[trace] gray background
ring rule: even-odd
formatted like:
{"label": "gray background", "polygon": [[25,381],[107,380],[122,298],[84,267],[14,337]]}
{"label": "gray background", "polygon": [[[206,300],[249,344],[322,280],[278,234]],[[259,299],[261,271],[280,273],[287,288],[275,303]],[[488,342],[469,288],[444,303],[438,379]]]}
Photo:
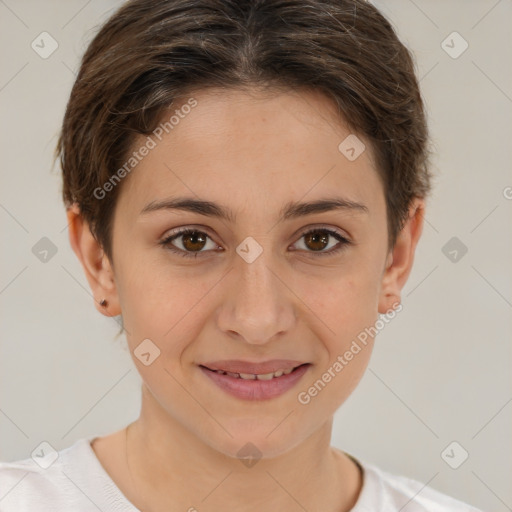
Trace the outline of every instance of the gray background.
{"label": "gray background", "polygon": [[[404,310],[379,334],[369,368],[356,391],[336,414],[332,444],[395,474],[404,474],[483,509],[499,512],[512,509],[511,465],[512,424],[511,347],[510,341],[512,236],[510,226],[512,188],[510,136],[512,132],[512,69],[510,64],[512,5],[510,0],[469,1],[381,0],[374,2],[393,23],[403,42],[413,50],[426,103],[435,151],[433,162],[436,180],[412,274],[402,294]],[[140,401],[140,379],[131,360],[123,337],[115,339],[119,324],[98,314],[79,262],[69,246],[58,165],[52,170],[53,149],[79,59],[99,24],[119,5],[119,1],[28,1],[0,0],[0,69],[1,161],[0,222],[2,237],[0,276],[1,345],[0,368],[0,460],[24,459],[44,439],[60,450],[82,436],[105,434],[121,428],[138,416]],[[43,60],[30,46],[42,31],[48,31],[60,46],[51,56]],[[455,30],[470,44],[458,58],[451,58],[441,44]],[[470,456],[457,470],[449,467],[440,454],[453,440],[460,444],[450,454],[455,462],[464,448]],[[31,250],[42,237],[49,238],[58,252],[43,263]],[[458,261],[451,261],[442,249],[452,237],[457,237]],[[447,39],[452,53],[461,50],[461,39]],[[469,249],[461,258],[461,243]]]}

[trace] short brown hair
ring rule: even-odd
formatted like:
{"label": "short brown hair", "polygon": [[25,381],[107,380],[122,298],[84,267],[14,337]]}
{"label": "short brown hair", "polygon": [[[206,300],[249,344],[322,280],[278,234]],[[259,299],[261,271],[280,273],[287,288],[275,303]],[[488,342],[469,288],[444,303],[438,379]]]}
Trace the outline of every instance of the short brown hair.
{"label": "short brown hair", "polygon": [[213,87],[315,88],[331,98],[351,130],[370,141],[385,192],[389,248],[393,247],[406,218],[413,197],[426,197],[430,190],[430,180],[427,122],[411,53],[399,40],[392,26],[374,6],[363,0],[131,0],[120,7],[101,28],[86,50],[68,102],[56,151],[63,171],[63,199],[66,205],[77,203],[94,236],[112,262],[111,230],[113,215],[120,186],[115,187],[101,200],[93,192],[104,185],[121,166],[137,135],[152,133],[168,106],[187,92]]}

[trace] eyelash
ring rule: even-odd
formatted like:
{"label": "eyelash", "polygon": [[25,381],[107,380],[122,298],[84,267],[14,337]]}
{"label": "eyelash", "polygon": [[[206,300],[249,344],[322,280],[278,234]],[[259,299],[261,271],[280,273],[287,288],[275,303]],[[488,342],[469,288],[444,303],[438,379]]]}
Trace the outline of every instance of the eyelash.
{"label": "eyelash", "polygon": [[[196,233],[204,234],[211,239],[208,234],[198,229],[190,228],[185,228],[170,235],[159,243],[167,249],[176,254],[185,258],[196,258],[202,254],[210,251],[198,251],[194,252],[184,251],[171,244],[172,241],[184,235]],[[335,248],[328,251],[317,252],[313,251],[305,251],[320,256],[327,256],[337,254],[347,246],[353,243],[337,232],[326,228],[314,228],[302,233],[299,239],[311,233],[320,232],[326,233],[336,239],[340,242]]]}

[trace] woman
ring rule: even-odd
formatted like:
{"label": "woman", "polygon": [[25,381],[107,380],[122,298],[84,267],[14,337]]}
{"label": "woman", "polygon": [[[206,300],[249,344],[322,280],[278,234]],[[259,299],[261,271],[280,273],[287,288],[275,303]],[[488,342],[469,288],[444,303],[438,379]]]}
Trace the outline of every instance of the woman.
{"label": "woman", "polygon": [[125,428],[106,436],[81,439],[57,454],[42,451],[31,459],[1,465],[2,511],[46,510],[215,511],[221,510],[424,511],[476,511],[470,506],[405,477],[393,475],[329,445],[334,413],[356,387],[368,364],[379,322],[391,320],[401,310],[400,294],[412,268],[430,186],[427,125],[411,55],[376,8],[362,0],[301,1],[139,0],[127,2],[106,22],[87,49],[67,106],[57,151],[61,160],[70,242],[83,267],[99,311],[106,316],[121,316],[132,358],[143,380],[141,416]]}

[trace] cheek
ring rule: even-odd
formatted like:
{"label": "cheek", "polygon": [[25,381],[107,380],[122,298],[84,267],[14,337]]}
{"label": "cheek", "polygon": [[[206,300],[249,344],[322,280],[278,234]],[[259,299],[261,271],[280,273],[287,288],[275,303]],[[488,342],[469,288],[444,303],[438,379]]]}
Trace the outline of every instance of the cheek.
{"label": "cheek", "polygon": [[[336,411],[347,399],[352,393],[363,376],[369,361],[373,346],[372,341],[365,345],[360,344],[359,353],[352,355],[350,362],[344,359],[336,360],[338,356],[322,369],[308,382],[300,389],[296,399],[300,407],[304,409],[309,417],[325,417],[332,416]],[[338,354],[342,358],[345,352]]]}
{"label": "cheek", "polygon": [[324,280],[320,282],[315,280],[306,282],[300,296],[307,297],[306,302],[313,312],[329,327],[329,331],[335,341],[331,342],[336,346],[352,337],[357,335],[359,331],[374,323],[378,314],[378,300],[380,287],[379,278],[379,272],[377,266],[366,265],[361,262],[346,267],[330,273],[328,283]]}
{"label": "cheek", "polygon": [[340,279],[329,286],[326,295],[314,300],[314,310],[320,312],[318,315],[323,325],[327,325],[328,329],[322,327],[322,332],[316,333],[325,350],[313,375],[302,386],[297,397],[297,402],[308,409],[308,414],[318,415],[333,414],[351,394],[364,374],[371,356],[374,344],[371,328],[378,317],[377,304],[377,287],[372,276],[366,274],[359,277],[353,275],[348,279]]}
{"label": "cheek", "polygon": [[309,291],[308,304],[321,321],[322,326],[317,335],[324,347],[325,351],[312,378],[301,387],[303,401],[298,396],[298,402],[305,407],[311,407],[311,412],[315,411],[319,414],[329,411],[333,413],[351,394],[364,374],[372,352],[374,342],[371,329],[378,317],[378,309],[379,275],[378,266],[359,260],[359,264],[354,264],[340,271],[336,280],[334,271],[327,286],[319,287],[310,284],[303,289]]}
{"label": "cheek", "polygon": [[195,275],[188,269],[175,269],[168,265],[146,263],[142,266],[132,261],[132,268],[139,269],[121,276],[122,286],[118,287],[129,346],[132,351],[145,339],[151,339],[160,350],[162,358],[172,364],[179,363],[179,358],[189,342],[200,334],[205,314],[204,309],[208,304],[218,279],[218,275],[202,276]]}
{"label": "cheek", "polygon": [[[190,412],[191,403],[181,384],[183,380],[183,356],[186,352],[191,340],[199,337],[203,326],[199,318],[203,315],[206,302],[201,300],[212,286],[198,280],[179,278],[174,275],[162,276],[162,271],[153,272],[148,268],[143,272],[138,273],[124,283],[123,316],[125,320],[126,336],[132,359],[141,377],[152,394],[164,409],[168,409],[168,398],[173,397],[173,410],[182,410]],[[141,356],[146,353],[150,356]]]}

